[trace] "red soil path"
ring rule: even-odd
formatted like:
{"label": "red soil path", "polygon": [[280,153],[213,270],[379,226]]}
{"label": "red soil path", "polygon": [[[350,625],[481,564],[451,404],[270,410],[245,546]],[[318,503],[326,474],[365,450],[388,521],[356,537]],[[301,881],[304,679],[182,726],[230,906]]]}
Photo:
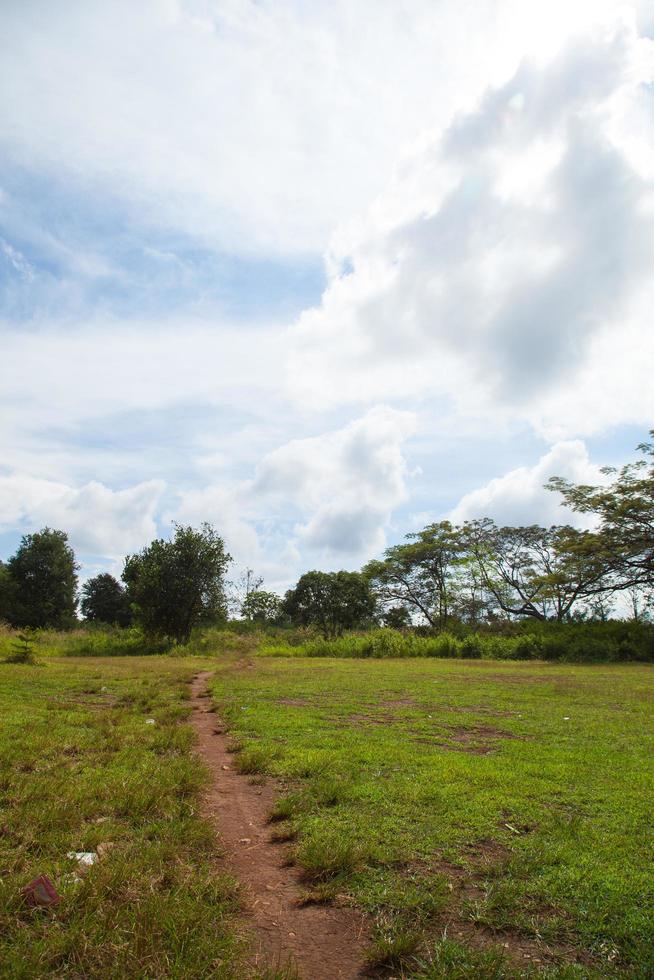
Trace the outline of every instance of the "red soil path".
{"label": "red soil path", "polygon": [[233,768],[234,757],[227,751],[228,741],[211,706],[206,684],[212,672],[201,672],[192,682],[193,723],[198,735],[198,751],[213,776],[205,800],[207,816],[214,824],[225,849],[225,868],[242,884],[247,921],[252,933],[250,962],[254,971],[294,966],[301,980],[353,980],[364,975],[364,951],[370,935],[366,920],[352,908],[300,904],[303,890],[300,873],[288,864],[289,846],[271,842],[267,819],[275,799],[274,789],[270,785],[256,786]]}

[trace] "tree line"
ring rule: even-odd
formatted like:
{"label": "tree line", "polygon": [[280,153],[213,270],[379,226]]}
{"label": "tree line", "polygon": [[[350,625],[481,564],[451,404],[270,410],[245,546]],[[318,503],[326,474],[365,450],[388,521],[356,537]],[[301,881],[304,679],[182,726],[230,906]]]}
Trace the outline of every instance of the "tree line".
{"label": "tree line", "polygon": [[[569,621],[610,618],[617,595],[627,596],[634,619],[648,615],[654,585],[654,443],[640,444],[641,458],[619,469],[605,469],[605,486],[579,485],[554,476],[547,485],[572,511],[594,517],[592,531],[569,526],[499,526],[488,518],[456,525],[448,521],[434,522],[386,551],[358,572],[307,571],[283,598],[261,588],[263,581],[248,569],[231,609],[246,622],[315,627],[327,638],[377,623],[402,629],[419,624],[444,630],[456,623],[474,627],[505,620]],[[78,565],[65,533],[47,528],[24,537],[16,553],[0,567],[0,618],[17,627],[66,629],[78,623],[77,607],[86,621],[124,626],[136,623],[145,633],[185,644],[198,624],[226,622],[231,598],[225,576],[231,559],[218,532],[206,522],[198,529],[176,525],[171,540],[157,539],[139,553],[126,557],[121,581],[104,572],[85,582],[78,597]]]}

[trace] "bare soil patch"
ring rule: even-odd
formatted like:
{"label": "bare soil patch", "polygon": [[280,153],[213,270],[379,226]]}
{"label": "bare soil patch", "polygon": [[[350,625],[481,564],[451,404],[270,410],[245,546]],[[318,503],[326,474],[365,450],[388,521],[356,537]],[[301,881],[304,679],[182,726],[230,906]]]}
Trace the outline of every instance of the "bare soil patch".
{"label": "bare soil patch", "polygon": [[499,742],[503,740],[524,740],[525,736],[518,735],[512,732],[484,725],[465,726],[449,728],[448,741],[443,741],[442,733],[438,732],[431,736],[420,733],[415,735],[411,740],[423,744],[433,744],[445,750],[452,751],[463,751],[479,755],[485,755],[495,751]]}
{"label": "bare soil patch", "polygon": [[[467,845],[467,866],[459,865],[443,859],[425,862],[424,869],[426,874],[441,873],[447,878],[452,897],[451,903],[434,924],[431,938],[450,938],[477,950],[500,949],[515,969],[526,970],[573,964],[598,968],[599,962],[591,954],[569,943],[551,941],[527,934],[515,928],[493,929],[481,922],[474,920],[474,907],[486,900],[488,889],[488,876],[494,877],[504,866],[511,856],[510,849],[498,841],[487,839]],[[553,915],[561,914],[556,909],[543,907],[536,916],[544,923]]]}
{"label": "bare soil patch", "polygon": [[229,741],[212,708],[207,692],[207,682],[212,672],[201,672],[192,682],[193,723],[198,735],[198,749],[213,778],[205,798],[206,814],[217,829],[225,849],[224,865],[243,886],[247,924],[252,935],[250,965],[256,971],[295,965],[302,980],[351,980],[365,975],[365,952],[370,936],[370,926],[366,919],[353,908],[302,905],[304,890],[299,872],[290,865],[291,852],[287,844],[272,842],[268,818],[276,797],[275,787],[269,781],[264,785],[252,785],[248,777],[237,772],[232,755],[228,751]]}

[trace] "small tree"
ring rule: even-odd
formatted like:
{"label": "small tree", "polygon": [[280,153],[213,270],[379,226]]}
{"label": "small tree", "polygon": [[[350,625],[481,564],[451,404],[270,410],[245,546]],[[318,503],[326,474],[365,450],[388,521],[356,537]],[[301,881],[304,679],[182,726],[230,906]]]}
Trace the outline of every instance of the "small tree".
{"label": "small tree", "polygon": [[17,635],[12,643],[12,651],[5,659],[5,663],[20,664],[35,664],[36,660],[34,646],[34,638],[30,629],[26,629]]}
{"label": "small tree", "polygon": [[46,527],[39,532],[24,536],[16,553],[7,563],[11,596],[9,620],[12,625],[20,627],[69,629],[75,623],[77,576],[78,565],[73,551],[64,532]]}
{"label": "small tree", "polygon": [[226,618],[226,603],[224,589],[224,573],[232,558],[225,552],[223,540],[209,523],[204,523],[199,530],[176,525],[173,540],[158,539],[138,554],[127,557],[122,577],[127,586],[128,596],[140,624],[147,634],[164,636],[178,643],[188,643],[193,628],[203,622],[212,622]]}
{"label": "small tree", "polygon": [[268,623],[272,622],[278,618],[281,607],[281,599],[277,594],[262,590],[257,590],[249,591],[241,606],[241,613],[244,619],[250,622],[264,623]]}
{"label": "small tree", "polygon": [[82,587],[80,607],[82,614],[87,621],[126,627],[131,623],[131,613],[128,596],[124,586],[108,573],[101,573],[86,581]]}
{"label": "small tree", "polygon": [[244,614],[243,609],[244,604],[246,604],[251,593],[259,591],[264,581],[263,577],[255,573],[253,569],[247,568],[239,574],[237,578],[229,581],[226,584],[227,603],[229,612],[232,616],[237,617]]}
{"label": "small tree", "polygon": [[385,610],[381,617],[381,622],[385,627],[398,630],[406,629],[411,626],[411,616],[409,611],[405,606],[395,605]]}
{"label": "small tree", "polygon": [[296,626],[316,625],[325,638],[341,635],[345,629],[351,629],[368,624],[375,614],[375,600],[366,577],[360,573],[343,571],[328,573],[317,571],[310,571],[301,576],[295,588],[286,593],[281,610]]}

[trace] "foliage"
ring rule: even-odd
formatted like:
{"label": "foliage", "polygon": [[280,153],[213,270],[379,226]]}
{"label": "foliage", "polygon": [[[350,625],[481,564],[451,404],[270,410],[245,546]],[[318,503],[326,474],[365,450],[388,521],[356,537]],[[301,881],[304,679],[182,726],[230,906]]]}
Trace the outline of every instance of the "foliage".
{"label": "foliage", "polygon": [[4,562],[0,561],[0,623],[9,621],[12,603],[12,585],[8,567]]}
{"label": "foliage", "polygon": [[399,605],[388,607],[381,615],[380,619],[383,626],[393,629],[408,629],[411,625],[411,614],[405,606]]}
{"label": "foliage", "polygon": [[[618,469],[607,467],[602,471],[608,476],[614,476],[613,482],[606,486],[577,485],[558,477],[551,478],[547,487],[561,493],[567,506],[580,513],[596,515],[619,587],[626,588],[635,585],[654,586],[654,464],[645,458]],[[654,443],[643,443],[638,448],[643,455],[650,458],[654,457]],[[649,434],[654,437],[654,430]]]}
{"label": "foliage", "polygon": [[482,584],[502,612],[515,616],[523,616],[543,620],[551,617],[560,623],[570,616],[575,605],[607,590],[609,567],[603,538],[589,531],[582,531],[569,526],[553,526],[548,529],[535,525],[524,527],[497,527],[491,519],[467,522],[462,531],[467,540],[469,551],[479,570]]}
{"label": "foliage", "polygon": [[34,664],[36,661],[34,647],[34,635],[28,628],[17,634],[13,640],[12,645],[12,650],[5,659],[5,663],[24,664]]}
{"label": "foliage", "polygon": [[457,573],[465,558],[465,543],[460,530],[447,520],[436,524],[431,524],[421,531],[407,536],[408,543],[396,545],[386,550],[383,559],[368,563],[363,570],[373,586],[381,603],[385,606],[400,604],[418,611],[430,625],[443,627],[447,624],[460,589],[460,579]]}
{"label": "foliage", "polygon": [[147,635],[168,637],[178,643],[187,643],[194,627],[203,622],[216,622],[226,617],[226,607],[223,578],[231,557],[225,552],[223,540],[210,524],[204,523],[199,530],[176,525],[173,540],[157,539],[139,553],[126,559],[123,575],[129,598],[139,623]]}
{"label": "foliage", "polygon": [[228,609],[231,616],[238,617],[245,614],[242,611],[244,603],[247,603],[250,593],[260,590],[264,581],[263,577],[255,573],[253,569],[247,567],[234,579],[232,579],[226,583],[226,592]]}
{"label": "foliage", "polygon": [[610,621],[566,624],[548,623],[534,624],[511,635],[468,631],[458,636],[446,631],[428,635],[384,629],[326,639],[311,640],[300,645],[269,644],[261,649],[262,655],[288,657],[391,658],[423,657],[504,660],[544,660],[573,662],[654,661],[654,625],[638,622]]}
{"label": "foliage", "polygon": [[87,580],[82,587],[80,609],[86,621],[121,626],[129,626],[131,621],[131,613],[128,596],[124,586],[108,573],[101,573]]}
{"label": "foliage", "polygon": [[68,544],[68,537],[64,532],[46,527],[39,532],[23,536],[18,551],[6,562],[9,581],[9,601],[8,620],[13,626],[39,628],[71,628],[75,623],[77,573],[78,567],[73,550]]}
{"label": "foliage", "polygon": [[390,625],[396,625],[402,609],[411,610],[432,627],[445,628],[457,622],[476,624],[500,615],[564,621],[570,617],[578,604],[588,604],[594,597],[606,593],[609,569],[607,550],[602,536],[565,526],[550,527],[498,527],[489,518],[456,526],[447,521],[430,525],[420,532],[407,536],[408,542],[388,548],[383,559],[370,562],[364,569],[386,614],[382,618]]}
{"label": "foliage", "polygon": [[277,593],[257,589],[249,591],[241,606],[241,614],[248,622],[259,623],[270,623],[276,621],[280,614],[281,608],[281,600]]}
{"label": "foliage", "polygon": [[341,635],[344,630],[358,627],[371,621],[375,611],[375,600],[372,594],[367,577],[359,573],[343,571],[328,573],[317,571],[311,571],[302,575],[294,589],[287,591],[282,604],[282,612],[294,625],[303,626],[315,625],[325,638]]}

